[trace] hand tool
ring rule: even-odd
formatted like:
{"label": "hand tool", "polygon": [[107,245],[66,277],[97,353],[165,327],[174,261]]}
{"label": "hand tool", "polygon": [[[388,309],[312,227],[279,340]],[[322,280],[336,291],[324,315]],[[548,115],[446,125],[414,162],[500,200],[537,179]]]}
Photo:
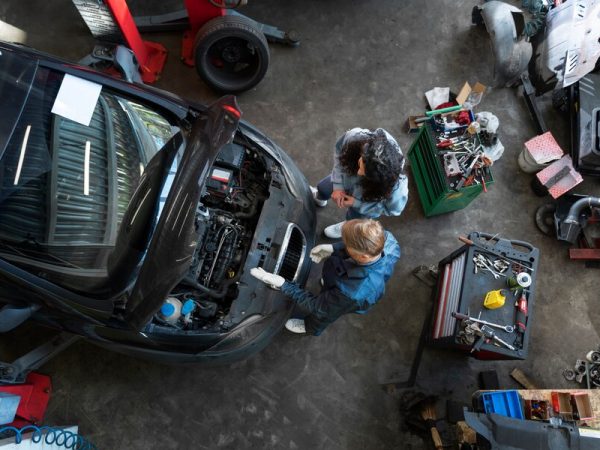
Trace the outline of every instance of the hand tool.
{"label": "hand tool", "polygon": [[479,159],[481,155],[480,153],[476,154],[471,163],[467,169],[462,175],[462,179],[458,182],[454,188],[457,191],[461,189],[467,179],[468,179],[472,172],[475,165]]}
{"label": "hand tool", "polygon": [[532,272],[534,271],[534,269],[523,264],[523,262],[514,259],[501,254],[489,248],[482,245],[475,241],[473,241],[464,236],[459,236],[458,239],[465,244],[471,246],[471,245],[483,250],[488,253],[492,254],[499,257],[499,258],[507,260],[517,264],[520,264],[523,268]]}
{"label": "hand tool", "polygon": [[455,105],[457,106],[446,107],[448,108],[443,108],[438,110],[428,111],[425,112],[426,116],[430,117],[436,115],[457,111],[462,109],[462,105]]}
{"label": "hand tool", "polygon": [[517,349],[516,348],[505,341],[498,337],[490,327],[486,325],[481,326],[481,331],[485,337],[491,339],[495,342],[500,344],[504,346],[510,350],[514,351]]}
{"label": "hand tool", "polygon": [[525,333],[526,329],[526,325],[528,312],[527,300],[524,291],[516,304],[517,311],[516,312],[516,318],[515,323],[516,321],[517,332],[521,333]]}
{"label": "hand tool", "polygon": [[479,319],[457,312],[452,312],[452,316],[459,320],[467,320],[489,326],[501,329],[508,333],[513,333],[514,327],[510,325],[502,325],[493,323],[483,320]]}
{"label": "hand tool", "polygon": [[478,255],[473,257],[473,262],[474,262],[476,266],[487,269],[493,275],[495,279],[499,279],[500,276],[505,276],[506,278],[506,275],[498,271],[495,271],[486,261],[485,257],[482,256],[484,255],[479,254]]}

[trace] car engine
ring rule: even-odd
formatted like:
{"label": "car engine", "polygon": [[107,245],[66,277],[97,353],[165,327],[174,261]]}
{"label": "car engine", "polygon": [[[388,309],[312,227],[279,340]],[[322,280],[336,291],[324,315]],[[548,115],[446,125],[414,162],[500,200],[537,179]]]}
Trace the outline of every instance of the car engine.
{"label": "car engine", "polygon": [[254,233],[263,204],[268,196],[271,177],[269,167],[273,164],[257,151],[236,143],[224,146],[210,170],[196,214],[197,244],[189,271],[182,281],[178,284],[154,319],[154,324],[186,329],[210,329],[226,316],[232,301],[237,297],[237,285]]}

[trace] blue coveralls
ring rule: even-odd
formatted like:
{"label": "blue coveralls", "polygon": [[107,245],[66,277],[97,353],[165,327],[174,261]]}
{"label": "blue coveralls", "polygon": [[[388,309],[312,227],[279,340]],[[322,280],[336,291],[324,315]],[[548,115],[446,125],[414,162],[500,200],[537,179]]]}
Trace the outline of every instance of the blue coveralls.
{"label": "blue coveralls", "polygon": [[323,286],[319,295],[315,295],[301,288],[297,284],[286,281],[281,288],[282,292],[293,300],[308,315],[304,318],[307,333],[317,336],[330,324],[344,314],[351,313],[365,314],[384,295],[386,283],[392,274],[394,266],[400,257],[401,251],[398,243],[392,234],[386,231],[384,249],[381,256],[378,260],[366,265],[359,264],[349,257],[342,242],[334,244],[334,253],[325,261],[322,273]]}

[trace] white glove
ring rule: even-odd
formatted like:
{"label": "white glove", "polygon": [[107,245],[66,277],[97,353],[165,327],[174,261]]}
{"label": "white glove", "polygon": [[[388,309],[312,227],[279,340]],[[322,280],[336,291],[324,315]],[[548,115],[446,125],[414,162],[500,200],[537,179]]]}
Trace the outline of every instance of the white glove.
{"label": "white glove", "polygon": [[274,289],[280,289],[283,284],[284,284],[285,280],[284,278],[278,275],[268,272],[261,268],[256,267],[250,270],[251,275]]}
{"label": "white glove", "polygon": [[334,250],[333,246],[330,244],[322,244],[314,247],[310,252],[310,257],[313,262],[318,264],[323,260],[330,257]]}

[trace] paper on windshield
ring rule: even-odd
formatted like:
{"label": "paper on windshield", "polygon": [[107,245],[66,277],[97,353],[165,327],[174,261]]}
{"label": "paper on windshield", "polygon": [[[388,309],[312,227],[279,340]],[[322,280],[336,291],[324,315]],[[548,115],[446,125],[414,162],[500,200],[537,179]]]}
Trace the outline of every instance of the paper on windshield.
{"label": "paper on windshield", "polygon": [[102,88],[100,84],[95,83],[67,74],[65,74],[51,112],[86,126],[89,126],[94,111]]}

